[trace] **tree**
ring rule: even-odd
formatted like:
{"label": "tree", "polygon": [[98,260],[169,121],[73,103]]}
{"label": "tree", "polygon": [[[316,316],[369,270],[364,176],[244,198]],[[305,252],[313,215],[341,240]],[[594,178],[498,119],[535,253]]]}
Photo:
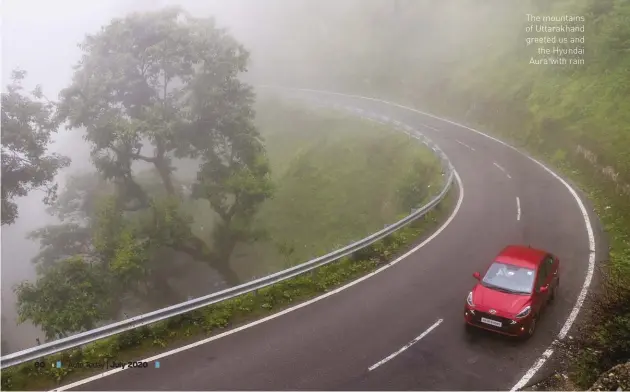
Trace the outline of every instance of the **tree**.
{"label": "tree", "polygon": [[[106,178],[116,182],[123,209],[148,209],[152,204],[152,196],[137,181],[131,169],[133,161],[142,161],[153,165],[168,196],[177,198],[173,175],[173,159],[186,157],[200,160],[204,168],[199,173],[201,183],[212,183],[213,191],[219,191],[224,195],[242,193],[234,187],[249,186],[246,181],[226,182],[235,173],[246,173],[255,182],[264,183],[269,181],[268,166],[258,164],[264,156],[264,148],[252,121],[254,113],[251,107],[254,99],[251,88],[238,80],[238,75],[246,70],[249,53],[224,30],[217,28],[213,19],[195,18],[178,8],[168,8],[158,12],[135,14],[115,20],[96,34],[87,37],[82,45],[83,58],[76,68],[71,86],[61,92],[60,118],[68,121],[70,127],[85,127],[96,167]],[[225,266],[224,258],[230,256],[223,251],[213,252],[204,240],[194,236],[188,227],[178,240],[169,244],[175,249],[189,253],[199,260],[213,263],[220,258]],[[218,178],[206,179],[215,169],[209,167],[218,163],[229,168],[227,174]],[[220,214],[224,204],[211,203]],[[224,278],[234,284],[234,276],[228,272]],[[264,199],[270,192],[262,192],[258,195]],[[205,197],[216,197],[205,193],[197,193]],[[240,195],[237,210],[242,204]],[[246,208],[256,207],[256,202]]]}
{"label": "tree", "polygon": [[[177,208],[159,198],[152,202],[151,208],[142,212],[133,219],[125,216],[119,206],[116,195],[111,193],[108,182],[99,181],[93,172],[72,176],[50,210],[67,220],[60,224],[46,226],[31,233],[30,238],[40,240],[41,251],[31,260],[37,264],[39,277],[35,284],[25,284],[18,291],[18,303],[23,312],[22,322],[27,318],[36,324],[57,334],[75,332],[68,318],[80,321],[80,328],[87,329],[97,321],[119,319],[123,311],[135,311],[124,303],[117,302],[122,297],[135,299],[152,309],[172,304],[174,300],[182,299],[169,286],[168,279],[178,275],[171,270],[164,269],[169,259],[164,250],[183,227],[189,225],[189,221],[176,221],[179,217],[169,209]],[[102,312],[97,317],[93,314],[94,308],[77,306],[72,312],[62,315],[63,319],[53,317],[53,306],[63,306],[58,297],[71,289],[63,289],[64,285],[84,285],[89,289],[98,288],[99,292],[88,292],[87,296],[95,296],[100,292],[116,293],[117,300],[97,309]],[[83,264],[90,266],[91,275],[75,274],[71,280],[63,280],[63,276],[70,271],[79,271]]]}
{"label": "tree", "polygon": [[67,336],[71,333],[78,332],[95,328],[99,322],[107,320],[112,315],[119,304],[117,294],[111,291],[111,280],[100,266],[88,263],[79,257],[73,257],[57,264],[34,284],[27,282],[21,284],[17,287],[19,323],[29,319],[36,325],[40,326],[49,340]]}
{"label": "tree", "polygon": [[248,167],[240,162],[231,154],[230,160],[222,160],[220,156],[214,156],[205,163],[199,176],[199,181],[193,185],[193,197],[201,197],[209,200],[211,205],[221,218],[213,233],[215,246],[214,265],[229,283],[238,283],[238,278],[229,266],[230,256],[233,252],[238,242],[247,242],[261,238],[266,233],[253,229],[252,222],[258,207],[263,201],[272,195],[273,188],[269,178],[269,166],[265,156],[259,150],[253,153],[253,161]]}
{"label": "tree", "polygon": [[1,152],[2,168],[2,225],[13,223],[18,216],[17,204],[13,201],[15,197],[26,196],[31,189],[44,190],[47,194],[44,201],[48,202],[54,198],[56,187],[52,182],[58,170],[69,165],[71,160],[58,154],[47,154],[47,149],[52,134],[57,132],[59,122],[54,117],[55,104],[44,99],[41,87],[37,86],[30,96],[23,92],[22,81],[26,76],[26,72],[21,70],[14,70],[12,74],[12,83],[7,86],[7,93],[2,93],[1,104],[2,148]]}
{"label": "tree", "polygon": [[[41,276],[35,284],[25,284],[18,289],[20,316],[43,327],[49,337],[90,328],[100,321],[119,317],[123,305],[118,300],[88,307],[88,301],[98,301],[97,294],[104,292],[135,298],[155,306],[164,306],[175,298],[167,280],[177,275],[170,264],[172,251],[184,251],[211,265],[232,285],[239,281],[228,263],[237,242],[259,239],[261,234],[249,228],[258,207],[272,192],[268,164],[263,143],[253,123],[253,95],[251,88],[237,80],[238,73],[246,71],[248,53],[223,30],[216,28],[213,19],[196,19],[178,9],[167,9],[156,13],[136,14],[114,21],[82,44],[83,58],[75,69],[72,85],[62,91],[57,121],[67,121],[70,128],[83,127],[92,149],[92,158],[101,179],[88,174],[71,179],[66,189],[48,211],[63,219],[63,224],[43,228],[31,234],[42,243],[42,250],[35,260],[40,266]],[[191,228],[193,217],[184,207],[173,165],[175,158],[196,159],[200,166],[194,190],[195,197],[207,199],[222,220],[214,231],[214,249],[205,244],[212,239],[194,237]],[[71,303],[71,309],[64,311],[61,299],[80,294],[72,287],[82,287],[86,292]],[[131,169],[135,161],[153,166],[143,177]]]}

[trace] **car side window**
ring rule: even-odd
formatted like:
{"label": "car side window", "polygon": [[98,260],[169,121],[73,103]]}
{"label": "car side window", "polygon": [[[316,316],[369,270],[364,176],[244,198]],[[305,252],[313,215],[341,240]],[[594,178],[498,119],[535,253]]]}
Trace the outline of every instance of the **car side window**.
{"label": "car side window", "polygon": [[536,285],[537,289],[545,285],[546,279],[550,270],[550,266],[545,258],[545,261],[540,264],[539,269],[537,283]]}
{"label": "car side window", "polygon": [[550,271],[551,271],[554,264],[554,257],[550,255],[548,255],[545,260],[545,261],[548,266],[547,268],[549,272]]}

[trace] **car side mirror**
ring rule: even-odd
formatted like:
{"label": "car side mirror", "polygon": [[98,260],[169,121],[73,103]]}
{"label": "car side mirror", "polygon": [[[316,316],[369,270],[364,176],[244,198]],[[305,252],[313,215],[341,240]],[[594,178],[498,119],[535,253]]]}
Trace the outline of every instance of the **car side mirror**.
{"label": "car side mirror", "polygon": [[474,272],[473,275],[474,278],[478,280],[480,280],[481,279],[480,274],[479,272]]}
{"label": "car side mirror", "polygon": [[548,286],[542,286],[541,288],[540,286],[539,292],[542,294],[547,292],[548,290]]}

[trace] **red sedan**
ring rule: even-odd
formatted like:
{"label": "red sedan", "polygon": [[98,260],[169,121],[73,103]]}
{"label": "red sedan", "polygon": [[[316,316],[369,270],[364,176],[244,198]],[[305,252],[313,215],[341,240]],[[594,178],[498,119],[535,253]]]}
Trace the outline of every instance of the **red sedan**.
{"label": "red sedan", "polygon": [[549,302],[554,299],[559,285],[559,258],[545,251],[525,246],[510,245],[503,249],[488,268],[483,277],[477,271],[472,275],[479,281],[466,298],[465,313],[466,328],[477,327],[506,335],[527,338],[534,334],[539,316]]}

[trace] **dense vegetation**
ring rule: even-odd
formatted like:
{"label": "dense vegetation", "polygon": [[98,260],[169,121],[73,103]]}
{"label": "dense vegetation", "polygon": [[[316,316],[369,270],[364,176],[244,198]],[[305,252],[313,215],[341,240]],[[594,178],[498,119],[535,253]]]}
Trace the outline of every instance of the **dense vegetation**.
{"label": "dense vegetation", "polygon": [[[32,233],[44,246],[38,258],[41,277],[35,284],[25,283],[17,288],[20,316],[42,327],[49,340],[122,316],[123,304],[130,297],[155,307],[169,300],[169,254],[182,253],[199,263],[208,264],[229,284],[237,283],[238,278],[228,262],[236,244],[256,239],[250,224],[261,203],[272,195],[270,170],[264,147],[254,123],[252,88],[238,80],[238,75],[246,70],[249,53],[225,31],[216,27],[213,20],[196,18],[177,9],[166,9],[155,13],[135,14],[113,21],[96,34],[88,35],[80,46],[83,56],[75,67],[71,84],[60,93],[60,101],[38,106],[17,105],[38,121],[10,112],[3,95],[3,121],[13,121],[19,130],[45,145],[51,132],[63,122],[71,129],[83,129],[97,175],[89,173],[71,182],[68,191],[50,208],[63,222]],[[182,193],[174,174],[174,158],[190,158],[198,164],[190,192],[191,198],[206,200],[220,218],[210,234],[216,241],[211,249],[207,240],[192,233],[189,214],[181,208]],[[35,167],[43,172],[30,173],[36,184],[54,175],[50,158]],[[142,178],[131,168],[135,162],[145,162],[145,172]],[[6,97],[15,101],[18,90],[13,88]],[[10,145],[3,132],[3,161],[5,144]],[[31,149],[44,150],[35,144]],[[22,133],[20,140],[29,140]]]}
{"label": "dense vegetation", "polygon": [[[45,108],[41,110],[45,134],[63,119],[86,130],[100,177],[86,176],[54,205],[54,212],[66,214],[69,223],[34,234],[43,244],[54,243],[63,247],[44,247],[40,258],[45,277],[38,284],[72,297],[79,285],[58,285],[54,276],[68,276],[84,285],[87,297],[71,305],[80,309],[103,289],[91,266],[106,270],[97,273],[141,301],[165,301],[148,295],[173,274],[173,265],[154,255],[171,251],[214,269],[227,283],[242,280],[250,261],[227,263],[241,249],[262,251],[270,261],[279,252],[287,264],[336,244],[332,238],[304,250],[295,246],[309,236],[280,221],[265,225],[277,211],[270,196],[285,202],[301,196],[296,178],[310,178],[334,187],[325,174],[330,167],[311,160],[341,155],[307,147],[297,155],[286,155],[280,130],[268,133],[267,152],[253,123],[253,95],[235,76],[246,69],[247,52],[211,21],[188,17],[177,19],[174,10],[131,17],[116,21],[83,43],[84,55],[71,86],[63,92],[54,121]],[[282,11],[259,21],[267,27],[266,41],[286,43],[279,52],[271,44],[254,54],[257,75],[271,81],[385,96],[494,132],[554,164],[579,183],[592,199],[610,239],[610,257],[602,266],[603,287],[573,348],[571,377],[580,388],[588,388],[600,372],[629,358],[630,326],[630,130],[630,22],[630,2],[622,0],[532,0],[516,1],[494,0],[348,0],[337,2],[308,1],[282,2]],[[526,14],[585,16],[586,64],[577,66],[530,66],[531,49],[524,42]],[[118,303],[100,303],[81,318],[59,312],[47,333],[54,336],[103,321],[102,312],[121,313]],[[42,298],[32,286],[22,287],[23,313],[35,321],[46,308],[30,306]],[[46,185],[64,160],[57,156],[32,186],[29,177],[16,184],[16,195],[25,187]],[[179,157],[194,160],[193,187],[174,174],[172,163]],[[44,159],[46,135],[32,148],[34,159]],[[336,200],[316,199],[311,213],[320,214],[319,203],[340,210]],[[353,171],[362,159],[349,150],[350,164],[341,179]],[[192,218],[217,222],[212,235]],[[5,221],[5,144],[3,135],[3,225]],[[386,211],[381,217],[364,217],[369,225],[388,219]],[[32,123],[16,132],[36,132],[41,125]],[[87,189],[103,190],[84,204]],[[326,136],[322,141],[303,139],[309,145],[326,145]],[[130,169],[139,163],[145,164],[142,175]],[[270,265],[256,270],[256,274],[280,266]],[[264,8],[280,3],[276,0],[267,0]],[[151,288],[128,283],[150,282]],[[3,93],[3,129],[5,125],[5,97]],[[188,194],[196,203],[182,203]],[[212,207],[199,213],[200,203]],[[261,117],[261,125],[274,119]],[[285,169],[296,164],[303,170]]]}
{"label": "dense vegetation", "polygon": [[[40,242],[41,250],[34,260],[39,275],[35,282],[24,282],[17,287],[19,321],[29,321],[41,328],[49,341],[135,314],[162,307],[298,263],[369,234],[425,200],[442,180],[440,166],[428,150],[420,148],[392,129],[325,111],[314,114],[275,100],[256,103],[251,87],[238,79],[248,65],[248,52],[224,30],[217,28],[212,19],[198,19],[178,9],[165,9],[158,12],[131,15],[113,21],[79,45],[84,55],[75,67],[71,84],[60,93],[59,102],[37,103],[20,95],[19,82],[24,74],[18,72],[3,101],[3,123],[7,119],[10,139],[3,139],[3,153],[16,155],[26,148],[33,149],[31,167],[6,195],[23,194],[29,185],[49,184],[57,169],[68,163],[64,157],[43,156],[51,134],[64,122],[69,129],[83,129],[94,167],[69,177],[63,190],[49,201],[49,210],[60,222],[31,232],[29,237]],[[191,281],[195,273],[203,280]],[[264,138],[271,149],[268,157]],[[416,187],[405,188],[411,180]],[[43,98],[37,90],[34,98]]]}
{"label": "dense vegetation", "polygon": [[[105,27],[99,35],[87,38],[86,55],[76,71],[72,86],[62,92],[59,104],[50,103],[57,122],[68,121],[70,128],[86,128],[86,141],[91,144],[94,167],[71,176],[48,209],[61,223],[36,229],[29,237],[40,242],[41,250],[33,261],[38,266],[38,280],[23,283],[17,288],[19,316],[41,327],[49,341],[139,312],[183,300],[192,293],[182,291],[180,286],[191,286],[190,271],[204,265],[203,275],[213,277],[224,285],[231,285],[324,254],[398,220],[439,191],[444,179],[439,162],[432,152],[392,128],[329,110],[306,109],[268,96],[254,101],[247,86],[237,81],[235,73],[226,72],[225,78],[204,80],[203,58],[186,65],[189,56],[185,42],[199,38],[194,29],[204,28],[223,39],[213,43],[231,53],[234,43],[213,29],[210,20],[179,19],[172,9],[154,14],[134,15]],[[47,358],[67,362],[136,359],[156,350],[213,333],[321,293],[380,266],[433,227],[449,209],[450,199],[431,213],[359,253],[305,275],[244,296]],[[30,362],[2,372],[2,389],[44,389],[88,374],[91,369],[36,368]],[[151,53],[170,54],[173,63],[159,61],[151,66]],[[134,32],[151,45],[139,54]],[[165,31],[184,37],[175,44],[168,41]],[[211,290],[206,283],[199,288],[205,294]],[[178,81],[172,91],[168,86],[170,79]],[[114,55],[111,59],[100,57],[106,51]],[[191,83],[201,83],[206,83],[207,91]],[[182,72],[171,79],[168,72]]]}
{"label": "dense vegetation", "polygon": [[265,140],[276,189],[274,197],[263,204],[254,224],[266,232],[267,240],[241,248],[243,256],[235,255],[233,260],[237,269],[243,274],[263,275],[326,253],[372,233],[395,221],[399,214],[409,212],[440,190],[442,181],[440,165],[432,152],[413,143],[402,133],[387,126],[355,119],[343,114],[325,110],[307,111],[295,105],[286,106],[275,100],[260,100],[257,106],[257,123]]}
{"label": "dense vegetation", "polygon": [[2,93],[1,101],[2,111],[2,146],[1,153],[2,171],[1,175],[2,187],[1,221],[3,225],[14,223],[19,213],[14,198],[26,195],[31,190],[38,189],[46,192],[45,202],[52,202],[56,194],[56,187],[52,180],[58,171],[70,163],[68,158],[55,154],[47,154],[47,149],[52,135],[57,131],[59,124],[54,115],[54,105],[44,97],[40,85],[29,94],[23,91],[22,81],[26,76],[26,72],[22,70],[14,70],[12,74],[12,83],[7,86],[7,91]]}
{"label": "dense vegetation", "polygon": [[[572,378],[579,388],[588,388],[598,374],[616,364],[630,359],[630,291],[630,133],[630,52],[630,3],[624,0],[498,1],[453,0],[436,2],[421,1],[347,0],[340,6],[324,7],[322,2],[301,2],[286,11],[294,26],[309,25],[313,29],[303,29],[300,44],[286,55],[298,58],[307,66],[278,81],[314,85],[388,97],[493,132],[554,164],[579,183],[595,204],[611,242],[609,261],[599,260],[605,288],[592,305],[593,314],[584,316],[587,324],[577,341],[571,363]],[[525,46],[526,13],[538,15],[579,15],[585,17],[585,61],[583,65],[549,66],[528,64],[533,50]],[[322,69],[319,79],[311,78],[312,69]],[[335,58],[335,63],[317,60]]]}
{"label": "dense vegetation", "polygon": [[[386,264],[424,235],[434,230],[452,209],[458,192],[452,190],[443,202],[428,214],[350,257],[346,257],[313,271],[251,293],[160,322],[101,340],[77,349],[64,351],[44,359],[45,363],[53,363],[59,360],[65,363],[103,363],[107,361],[127,361],[140,360],[168,348],[173,348],[223,331],[227,328],[236,327],[254,319],[279,311],[298,302],[329,291],[345,283]],[[2,390],[47,390],[91,375],[101,370],[85,367],[68,367],[58,368],[47,366],[36,368],[30,362],[4,370],[1,376]]]}
{"label": "dense vegetation", "polygon": [[[396,131],[383,126],[327,111],[315,113],[275,100],[264,100],[259,103],[257,124],[269,147],[270,167],[274,169],[275,197],[265,200],[246,228],[258,234],[255,240],[236,246],[227,263],[240,282],[319,256],[379,229],[403,213],[420,204],[441,187],[441,170],[437,160],[428,149],[421,148]],[[50,210],[64,220],[62,224],[44,227],[31,233],[31,237],[40,241],[41,250],[34,260],[41,276],[35,283],[25,282],[17,288],[20,317],[41,327],[49,340],[91,328],[105,322],[181,301],[190,296],[208,294],[213,287],[192,281],[190,270],[199,271],[195,261],[167,249],[178,237],[171,234],[191,232],[204,240],[211,252],[217,246],[210,236],[221,227],[222,219],[206,200],[183,194],[176,199],[158,199],[165,196],[159,173],[150,169],[138,173],[135,178],[139,186],[155,199],[146,211],[126,213],[116,205],[116,184],[89,171],[72,177]],[[175,175],[171,179],[176,189],[189,187],[191,180]],[[214,284],[222,285],[221,276],[216,276]],[[202,270],[204,275],[213,276],[211,270]],[[109,295],[114,289],[121,297]]]}

